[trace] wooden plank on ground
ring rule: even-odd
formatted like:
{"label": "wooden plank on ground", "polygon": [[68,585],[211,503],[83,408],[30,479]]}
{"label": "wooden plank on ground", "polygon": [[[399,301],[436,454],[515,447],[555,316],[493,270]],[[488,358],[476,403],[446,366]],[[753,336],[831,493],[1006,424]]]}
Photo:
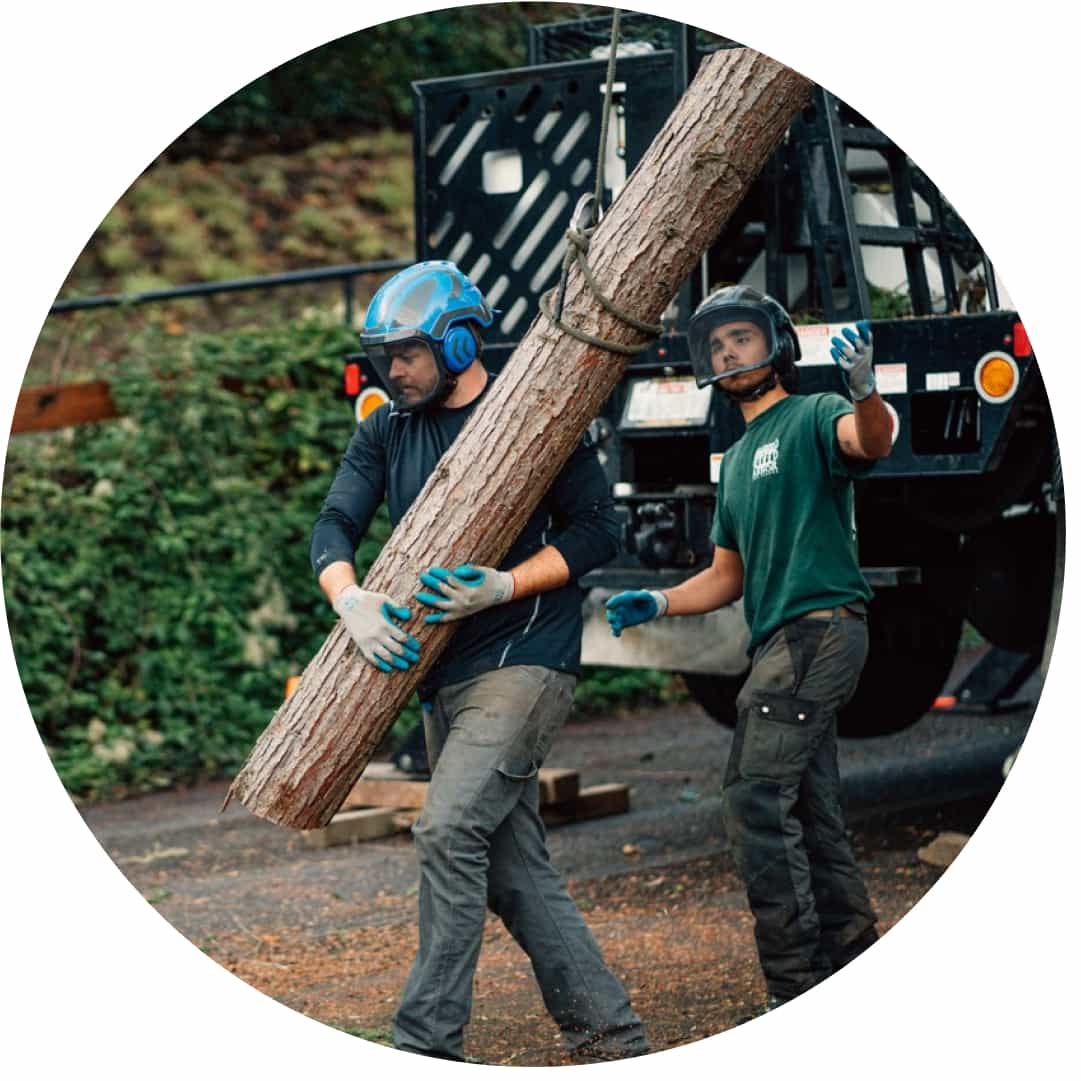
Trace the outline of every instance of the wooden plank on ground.
{"label": "wooden plank on ground", "polygon": [[563,803],[547,805],[541,808],[541,815],[546,825],[551,826],[627,812],[630,806],[628,785],[620,783],[602,784],[583,788],[576,798]]}
{"label": "wooden plank on ground", "polygon": [[418,809],[423,807],[428,789],[428,781],[385,780],[362,778],[354,785],[343,804],[344,810],[359,807],[378,807],[398,809]]}
{"label": "wooden plank on ground", "polygon": [[12,434],[60,428],[87,422],[112,418],[118,415],[108,384],[105,380],[57,385],[40,385],[25,387],[21,390],[16,405],[11,430]]}
{"label": "wooden plank on ground", "polygon": [[397,832],[402,828],[396,820],[398,812],[390,808],[370,808],[339,812],[326,826],[303,832],[305,843],[312,847],[322,848],[380,838]]}
{"label": "wooden plank on ground", "polygon": [[578,796],[580,789],[580,778],[577,770],[566,768],[545,767],[540,769],[538,773],[538,778],[540,789],[540,805],[562,803],[573,800]]}
{"label": "wooden plank on ground", "polygon": [[[360,780],[354,785],[342,806],[343,811],[361,807],[379,807],[401,809],[419,809],[423,807],[429,782],[416,779],[386,763],[372,763],[365,770]],[[579,793],[580,784],[578,771],[570,768],[544,767],[538,773],[541,805],[556,803],[565,804],[574,800]]]}
{"label": "wooden plank on ground", "polygon": [[[423,801],[415,806],[403,806],[401,800],[414,798],[418,789],[426,790],[428,782],[414,781],[376,780],[366,781],[362,779],[352,790],[362,798],[389,792],[392,804],[342,809],[327,826],[303,832],[305,841],[311,847],[322,848],[380,838],[411,829],[418,818]],[[547,825],[553,826],[629,811],[629,787],[618,782],[579,789],[579,772],[569,769],[542,770],[547,784],[542,784],[542,817]],[[544,800],[543,793],[574,791],[570,797],[558,801]]]}
{"label": "wooden plank on ground", "polygon": [[394,821],[399,830],[404,831],[410,830],[420,816],[420,810],[403,810],[395,812]]}
{"label": "wooden plank on ground", "polygon": [[379,780],[414,781],[418,780],[416,775],[401,770],[391,762],[372,762],[363,771],[362,778],[370,780]]}

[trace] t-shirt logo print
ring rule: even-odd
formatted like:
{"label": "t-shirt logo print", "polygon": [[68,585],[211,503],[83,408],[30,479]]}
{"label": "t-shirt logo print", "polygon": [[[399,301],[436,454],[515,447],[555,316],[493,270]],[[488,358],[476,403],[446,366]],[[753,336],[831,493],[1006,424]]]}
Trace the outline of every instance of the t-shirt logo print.
{"label": "t-shirt logo print", "polygon": [[752,480],[756,480],[762,477],[777,474],[779,470],[778,466],[779,438],[762,445],[754,452]]}

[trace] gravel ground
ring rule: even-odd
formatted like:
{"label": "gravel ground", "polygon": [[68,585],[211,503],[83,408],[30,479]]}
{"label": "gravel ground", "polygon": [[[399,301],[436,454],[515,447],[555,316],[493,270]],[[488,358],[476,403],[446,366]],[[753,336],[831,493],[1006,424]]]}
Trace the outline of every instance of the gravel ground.
{"label": "gravel ground", "polygon": [[[235,806],[218,815],[226,783],[83,808],[84,818],[110,856],[149,902],[190,941],[242,979],[295,1010],[368,1039],[383,1041],[416,946],[415,916],[416,872],[409,834],[337,848],[313,850],[295,833],[267,824]],[[547,764],[578,768],[583,786],[621,780],[631,787],[631,813],[551,829],[550,848],[612,967],[623,979],[659,1050],[726,1030],[758,1012],[763,996],[749,915],[725,845],[719,814],[719,790],[732,735],[693,705],[681,705],[565,726]],[[885,930],[905,914],[943,872],[919,861],[915,851],[942,830],[973,831],[998,790],[1002,760],[1024,737],[1032,708],[997,715],[931,714],[902,734],[866,741],[842,741],[841,759],[854,847]],[[498,922],[490,917],[476,980],[473,1021],[467,1033],[467,1053],[479,1062],[541,1066],[565,1063],[554,1025],[545,1013],[527,959]]]}

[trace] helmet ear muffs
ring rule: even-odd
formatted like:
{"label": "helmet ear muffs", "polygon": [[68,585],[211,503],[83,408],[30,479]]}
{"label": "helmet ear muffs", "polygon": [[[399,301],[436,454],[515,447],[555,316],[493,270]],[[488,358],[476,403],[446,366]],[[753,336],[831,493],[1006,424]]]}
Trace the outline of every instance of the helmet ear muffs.
{"label": "helmet ear muffs", "polygon": [[467,326],[455,325],[448,330],[442,342],[442,351],[445,367],[450,374],[456,375],[465,371],[478,357],[477,342],[472,332]]}

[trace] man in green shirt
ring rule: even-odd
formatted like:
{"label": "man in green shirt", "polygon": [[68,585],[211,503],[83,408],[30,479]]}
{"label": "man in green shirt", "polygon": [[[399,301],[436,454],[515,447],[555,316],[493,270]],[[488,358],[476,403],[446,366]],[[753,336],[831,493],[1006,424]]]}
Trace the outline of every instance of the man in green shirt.
{"label": "man in green shirt", "polygon": [[852,484],[892,449],[892,420],[874,385],[870,324],[862,321],[833,340],[832,356],[845,372],[852,402],[836,394],[797,395],[798,338],[783,306],[748,286],[730,286],[714,292],[696,309],[689,326],[690,351],[699,386],[718,385],[741,411],[747,430],[722,458],[712,539],[715,545],[712,565],[672,590],[621,592],[607,603],[613,634],[650,619],[708,612],[742,599],[750,631],[751,670],[737,700],[738,718],[723,791],[723,813],[734,859],[747,890],[770,1009],[792,998],[841,968],[876,940],[875,916],[845,834],[837,759],[836,715],[855,690],[867,653],[866,603],[872,594],[858,566]]}

